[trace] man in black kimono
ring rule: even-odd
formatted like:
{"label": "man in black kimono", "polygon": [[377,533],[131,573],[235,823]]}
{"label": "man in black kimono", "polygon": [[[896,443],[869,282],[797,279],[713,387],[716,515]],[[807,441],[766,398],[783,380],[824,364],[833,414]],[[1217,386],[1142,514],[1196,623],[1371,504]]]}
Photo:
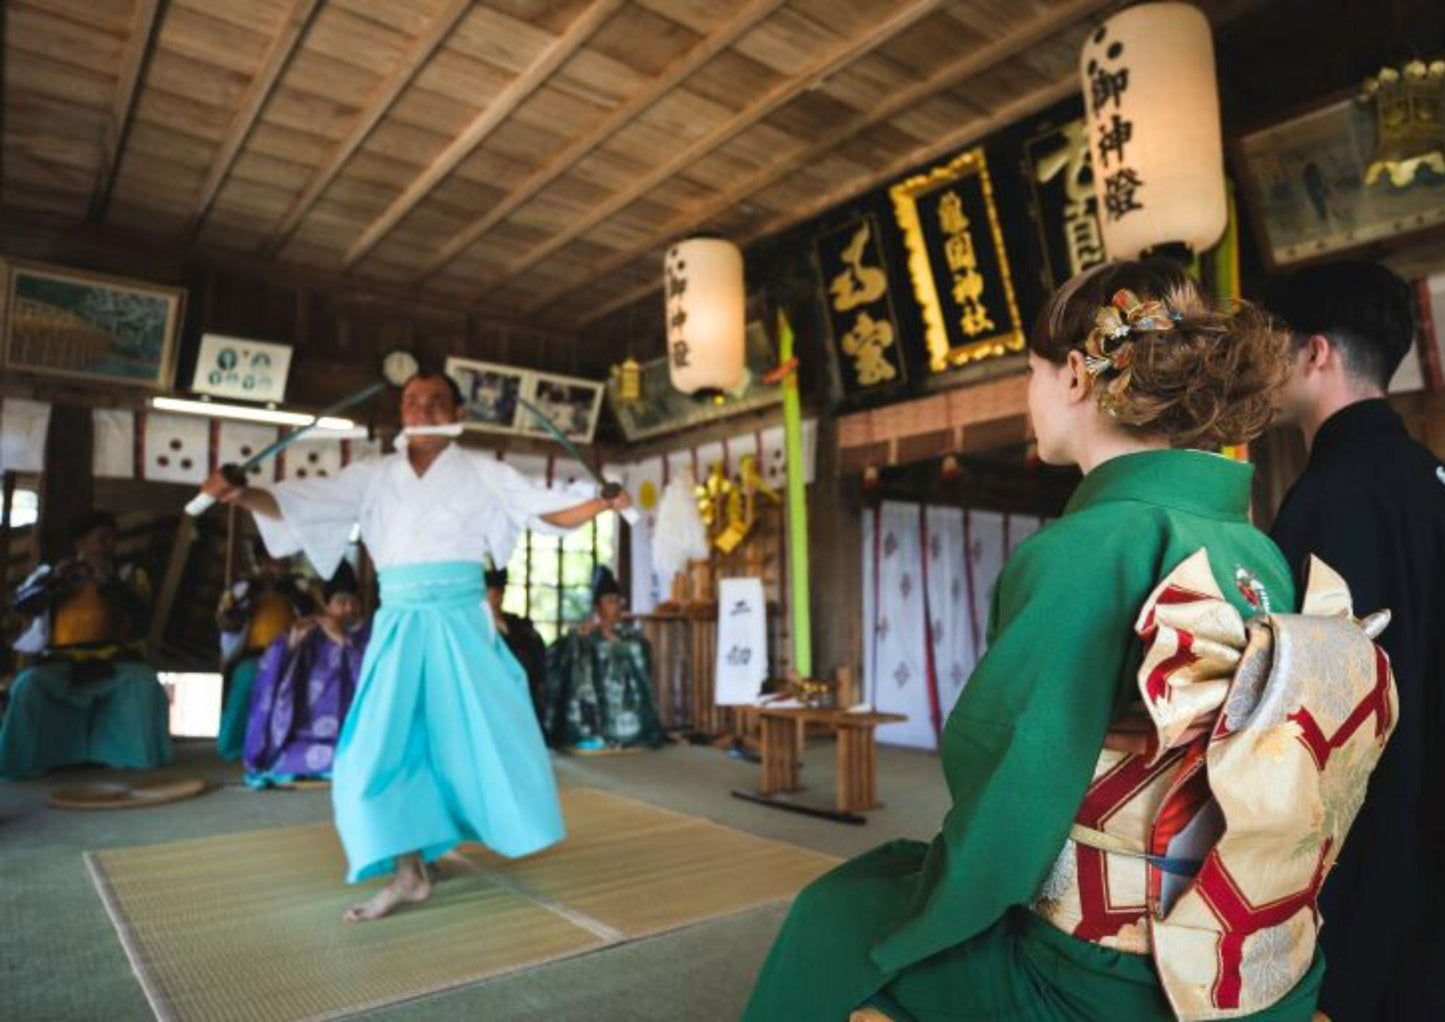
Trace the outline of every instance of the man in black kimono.
{"label": "man in black kimono", "polygon": [[1414,299],[1408,284],[1377,264],[1343,263],[1303,270],[1274,287],[1269,307],[1293,332],[1294,360],[1281,417],[1302,430],[1309,452],[1308,465],[1280,508],[1272,533],[1299,580],[1309,554],[1316,554],[1342,574],[1351,589],[1357,614],[1389,607],[1394,617],[1381,639],[1397,676],[1400,722],[1369,784],[1368,797],[1320,900],[1327,971],[1320,1006],[1336,1022],[1445,1018],[1438,967],[1445,959],[1445,703],[1445,466],[1412,438],[1384,396],[1389,380],[1415,341]]}
{"label": "man in black kimono", "polygon": [[530,694],[540,724],[544,714],[547,659],[546,644],[529,619],[503,611],[502,606],[509,573],[504,569],[490,569],[486,571],[487,599],[496,626],[510,650],[526,672]]}

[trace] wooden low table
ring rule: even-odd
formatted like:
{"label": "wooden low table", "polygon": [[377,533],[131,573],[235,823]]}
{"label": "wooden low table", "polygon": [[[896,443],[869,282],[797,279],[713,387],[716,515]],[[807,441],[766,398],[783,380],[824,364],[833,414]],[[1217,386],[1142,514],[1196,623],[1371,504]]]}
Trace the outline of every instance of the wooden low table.
{"label": "wooden low table", "polygon": [[[880,724],[905,721],[904,715],[876,712],[854,713],[839,709],[825,708],[763,706],[750,709],[760,719],[761,783],[758,795],[734,792],[737,796],[770,805],[852,823],[865,822],[857,813],[881,807],[876,795],[876,756],[875,729]],[[774,796],[800,791],[798,772],[805,728],[810,722],[833,728],[837,735],[836,758],[836,811],[829,811],[777,800]]]}

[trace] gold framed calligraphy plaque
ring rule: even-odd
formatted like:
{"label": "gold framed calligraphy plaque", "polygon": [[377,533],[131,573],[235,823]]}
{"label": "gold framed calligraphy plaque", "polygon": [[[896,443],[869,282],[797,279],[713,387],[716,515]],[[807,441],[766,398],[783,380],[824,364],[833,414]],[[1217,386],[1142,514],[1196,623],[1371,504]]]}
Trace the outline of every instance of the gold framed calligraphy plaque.
{"label": "gold framed calligraphy plaque", "polygon": [[978,146],[937,167],[904,180],[888,189],[908,252],[909,275],[923,315],[930,370],[936,373],[969,363],[1023,350],[1025,341],[983,149]]}
{"label": "gold framed calligraphy plaque", "polygon": [[906,382],[906,370],[896,316],[891,297],[877,222],[871,214],[863,214],[819,235],[816,240],[817,264],[822,275],[833,348],[845,392],[851,394],[874,391]]}

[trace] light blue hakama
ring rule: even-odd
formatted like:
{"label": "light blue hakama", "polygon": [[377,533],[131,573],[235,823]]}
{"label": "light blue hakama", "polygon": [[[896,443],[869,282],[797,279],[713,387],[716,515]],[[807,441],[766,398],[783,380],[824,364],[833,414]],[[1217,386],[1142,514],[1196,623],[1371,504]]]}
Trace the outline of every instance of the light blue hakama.
{"label": "light blue hakama", "polygon": [[508,858],[530,854],[561,840],[565,833],[552,768],[534,712],[524,670],[508,650],[484,609],[482,566],[474,562],[407,564],[380,571],[382,604],[375,617],[355,699],[339,738],[332,787],[335,821],[349,862],[349,883],[392,870],[396,856],[419,851],[431,862],[462,841],[479,841]]}
{"label": "light blue hakama", "polygon": [[24,670],[13,684],[0,735],[0,778],[15,779],[38,776],[58,766],[95,763],[121,768],[152,769],[167,765],[172,759],[167,695],[152,667],[138,660],[117,660],[108,665],[108,676],[77,682],[74,674],[79,668],[64,659],[40,662]]}

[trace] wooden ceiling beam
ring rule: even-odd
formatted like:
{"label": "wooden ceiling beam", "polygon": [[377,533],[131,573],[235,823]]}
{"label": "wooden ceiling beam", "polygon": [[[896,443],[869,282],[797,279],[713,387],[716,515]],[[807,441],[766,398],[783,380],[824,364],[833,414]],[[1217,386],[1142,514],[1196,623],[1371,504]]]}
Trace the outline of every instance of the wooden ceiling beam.
{"label": "wooden ceiling beam", "polygon": [[881,22],[855,38],[845,40],[796,76],[780,82],[723,124],[708,133],[577,219],[565,229],[508,264],[507,268],[486,281],[474,296],[479,302],[493,289],[528,269],[617,213],[792,101],[910,27],[942,5],[945,0],[912,0]]}
{"label": "wooden ceiling beam", "polygon": [[130,131],[139,87],[156,47],[160,26],[169,0],[139,0],[133,13],[130,33],[125,45],[117,75],[117,86],[109,124],[102,140],[101,166],[89,210],[89,219],[99,222],[105,219]]}
{"label": "wooden ceiling beam", "polygon": [[296,0],[268,49],[266,59],[260,71],[252,81],[200,188],[184,236],[187,245],[194,241],[230,172],[241,149],[250,135],[283,74],[298,50],[309,28],[322,6],[324,0]]}
{"label": "wooden ceiling beam", "polygon": [[[931,142],[927,145],[910,151],[880,170],[853,180],[839,188],[823,194],[810,203],[762,223],[737,240],[740,246],[778,232],[847,201],[903,174],[916,165],[975,142],[990,134],[1037,112],[1079,90],[1077,75],[1071,74],[1041,89],[1033,91],[997,109],[987,119],[972,122]],[[572,326],[578,330],[661,289],[661,266],[659,262],[656,280],[611,299],[576,321]]]}
{"label": "wooden ceiling beam", "polygon": [[455,138],[362,234],[346,253],[341,268],[350,269],[370,252],[498,127],[558,69],[577,52],[598,29],[622,6],[623,0],[595,0],[515,79]]}
{"label": "wooden ceiling beam", "polygon": [[257,249],[259,256],[272,257],[282,248],[316,202],[377,126],[389,113],[401,95],[423,69],[459,23],[474,8],[474,0],[451,0],[429,20],[423,33],[415,38],[390,75],[358,114],[346,136],[335,145],[325,162],[312,176],[302,193],[297,197],[276,229]]}
{"label": "wooden ceiling beam", "polygon": [[941,91],[946,90],[1017,57],[1063,29],[1094,15],[1114,0],[1073,0],[1033,19],[1028,25],[951,63],[925,81],[895,93],[884,102],[838,125],[815,143],[756,172],[696,210],[690,211],[662,227],[644,242],[598,263],[588,278],[546,293],[523,310],[524,315],[548,306],[567,293],[601,279],[671,239],[696,228],[794,172],[815,163],[860,132],[886,122]]}
{"label": "wooden ceiling beam", "polygon": [[752,0],[734,14],[730,20],[701,40],[670,65],[641,92],[607,116],[590,132],[576,139],[527,177],[496,205],[445,243],[415,278],[418,283],[433,275],[453,260],[499,223],[626,126],[630,124],[707,63],[783,5],[787,0]]}

